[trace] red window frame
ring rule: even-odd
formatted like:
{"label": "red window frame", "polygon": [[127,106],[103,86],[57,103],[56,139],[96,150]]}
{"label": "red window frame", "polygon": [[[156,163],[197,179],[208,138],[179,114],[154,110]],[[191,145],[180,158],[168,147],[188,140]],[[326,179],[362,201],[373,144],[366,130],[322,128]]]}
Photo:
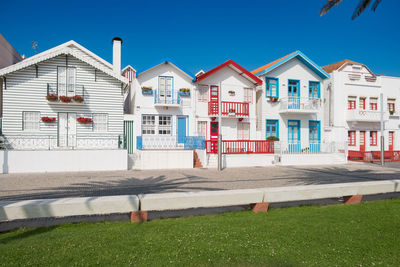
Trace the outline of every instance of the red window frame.
{"label": "red window frame", "polygon": [[377,103],[370,103],[370,110],[377,110]]}
{"label": "red window frame", "polygon": [[391,111],[395,112],[395,103],[388,103],[388,110]]}
{"label": "red window frame", "polygon": [[370,131],[370,146],[377,146],[377,131]]}
{"label": "red window frame", "polygon": [[354,100],[348,100],[348,110],[351,110],[356,109],[356,101]]}
{"label": "red window frame", "polygon": [[348,131],[348,140],[349,146],[356,146],[356,131]]}
{"label": "red window frame", "polygon": [[361,110],[365,110],[366,108],[366,104],[365,106],[366,102],[366,98],[360,98],[359,107]]}

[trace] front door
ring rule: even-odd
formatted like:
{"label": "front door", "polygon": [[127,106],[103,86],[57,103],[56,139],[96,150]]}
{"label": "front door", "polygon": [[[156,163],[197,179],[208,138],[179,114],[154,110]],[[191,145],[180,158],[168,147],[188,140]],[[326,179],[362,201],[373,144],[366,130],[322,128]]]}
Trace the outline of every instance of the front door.
{"label": "front door", "polygon": [[395,132],[391,131],[389,133],[389,151],[393,151],[394,137],[394,133]]}
{"label": "front door", "polygon": [[76,113],[58,113],[58,146],[61,147],[75,147],[76,145]]}
{"label": "front door", "polygon": [[309,121],[309,139],[310,151],[313,152],[319,152],[320,150],[320,121]]}
{"label": "front door", "polygon": [[173,77],[164,76],[160,76],[159,79],[159,99],[160,103],[172,103],[173,101]]}
{"label": "front door", "polygon": [[364,152],[365,150],[365,131],[360,131],[360,151]]}
{"label": "front door", "polygon": [[211,153],[217,153],[218,139],[219,130],[218,127],[218,122],[211,122],[210,125],[210,140],[213,142],[210,142],[211,148],[210,146]]}
{"label": "front door", "polygon": [[177,133],[178,139],[178,143],[184,143],[187,135],[187,117],[178,117],[178,124],[177,128],[178,134]]}
{"label": "front door", "polygon": [[301,147],[300,144],[300,121],[298,120],[289,120],[288,123],[288,148],[289,152],[300,152]]}
{"label": "front door", "polygon": [[291,109],[299,109],[300,107],[300,103],[299,92],[300,94],[299,81],[297,80],[289,80],[288,83],[288,108]]}

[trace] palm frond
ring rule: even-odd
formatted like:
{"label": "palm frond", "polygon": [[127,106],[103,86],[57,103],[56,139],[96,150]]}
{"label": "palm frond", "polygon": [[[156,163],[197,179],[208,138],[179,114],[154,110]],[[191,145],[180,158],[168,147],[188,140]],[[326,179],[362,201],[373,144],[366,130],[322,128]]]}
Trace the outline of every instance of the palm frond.
{"label": "palm frond", "polygon": [[341,3],[344,0],[328,0],[328,2],[321,8],[320,12],[320,16],[322,16],[328,12],[332,7],[337,5]]}
{"label": "palm frond", "polygon": [[382,0],[375,0],[375,1],[372,6],[371,9],[371,10],[375,12],[376,8],[377,8],[381,1]]}
{"label": "palm frond", "polygon": [[371,0],[361,0],[357,7],[356,8],[352,16],[352,20],[353,20],[359,16],[367,7],[370,4]]}

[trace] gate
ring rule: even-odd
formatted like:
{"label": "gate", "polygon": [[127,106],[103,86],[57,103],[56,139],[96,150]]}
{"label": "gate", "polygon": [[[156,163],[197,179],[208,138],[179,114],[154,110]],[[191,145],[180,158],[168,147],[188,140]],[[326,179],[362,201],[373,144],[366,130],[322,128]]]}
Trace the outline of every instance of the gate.
{"label": "gate", "polygon": [[134,149],[134,134],[133,121],[124,121],[124,149],[127,149],[128,154],[132,154]]}

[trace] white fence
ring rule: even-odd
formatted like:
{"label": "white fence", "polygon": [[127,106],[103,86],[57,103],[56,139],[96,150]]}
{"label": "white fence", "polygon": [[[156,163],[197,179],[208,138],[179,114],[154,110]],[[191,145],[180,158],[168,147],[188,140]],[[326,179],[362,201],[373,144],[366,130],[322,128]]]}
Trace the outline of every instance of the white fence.
{"label": "white fence", "polygon": [[275,154],[309,154],[332,153],[340,153],[347,154],[347,144],[338,142],[305,142],[300,141],[286,142],[278,141],[274,143]]}

